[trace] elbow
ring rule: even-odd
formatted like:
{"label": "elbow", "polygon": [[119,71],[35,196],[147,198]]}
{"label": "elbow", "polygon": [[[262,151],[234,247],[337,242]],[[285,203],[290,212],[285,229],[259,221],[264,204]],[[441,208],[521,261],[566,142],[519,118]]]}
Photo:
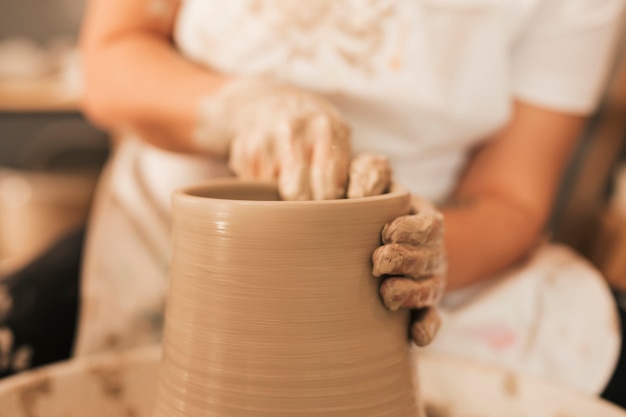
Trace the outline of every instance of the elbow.
{"label": "elbow", "polygon": [[109,113],[106,105],[106,101],[96,92],[95,92],[86,85],[83,89],[83,93],[80,104],[82,113],[89,122],[101,128],[110,129],[109,117]]}
{"label": "elbow", "polygon": [[106,92],[106,88],[101,85],[105,80],[98,80],[99,77],[92,73],[93,71],[89,69],[89,63],[85,63],[83,71],[83,88],[80,105],[83,114],[89,122],[103,129],[108,130],[112,128],[112,110]]}
{"label": "elbow", "polygon": [[107,72],[107,67],[106,46],[103,42],[99,42],[92,40],[82,38],[79,44],[82,62],[82,73],[83,81],[80,105],[81,111],[88,121],[97,126],[106,130],[112,130],[115,118],[115,107],[112,101],[111,92],[111,83],[110,76]]}
{"label": "elbow", "polygon": [[83,76],[83,90],[80,105],[82,113],[89,122],[99,127],[107,130],[111,128],[109,121],[110,121],[108,105],[104,96],[89,80],[89,76],[85,70]]}

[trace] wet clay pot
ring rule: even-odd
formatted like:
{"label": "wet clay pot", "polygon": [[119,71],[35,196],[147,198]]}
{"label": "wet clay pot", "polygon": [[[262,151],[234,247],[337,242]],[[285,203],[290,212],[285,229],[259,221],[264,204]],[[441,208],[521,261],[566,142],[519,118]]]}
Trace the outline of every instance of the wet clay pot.
{"label": "wet clay pot", "polygon": [[275,187],[268,184],[224,180],[178,192],[174,197],[173,254],[156,409],[155,417],[299,417],[414,417],[422,415],[422,408],[416,399],[408,337],[408,317],[406,312],[389,312],[382,306],[378,293],[378,280],[371,275],[371,254],[380,243],[380,231],[386,222],[409,211],[409,194],[399,190],[380,196],[357,199],[314,202],[280,202]]}

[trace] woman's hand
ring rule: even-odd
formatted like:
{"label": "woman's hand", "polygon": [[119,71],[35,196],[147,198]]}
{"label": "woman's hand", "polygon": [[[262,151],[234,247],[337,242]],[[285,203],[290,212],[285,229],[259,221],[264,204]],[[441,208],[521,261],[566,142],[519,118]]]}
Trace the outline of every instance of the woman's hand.
{"label": "woman's hand", "polygon": [[440,320],[436,309],[436,305],[444,292],[445,284],[446,260],[443,237],[444,233],[443,215],[430,204],[414,197],[412,214],[400,217],[387,224],[382,231],[382,245],[373,253],[373,276],[384,277],[379,291],[386,307],[394,311],[400,308],[414,309],[414,319],[411,330],[412,338],[418,346],[425,346],[433,339],[440,325]]}
{"label": "woman's hand", "polygon": [[344,197],[346,193],[351,154],[350,129],[337,110],[327,101],[313,94],[294,87],[275,84],[261,80],[241,80],[231,82],[204,102],[201,115],[202,123],[197,133],[199,142],[204,138],[210,144],[222,143],[224,148],[229,148],[229,166],[235,174],[242,178],[278,180],[281,197],[289,200],[332,199]]}
{"label": "woman's hand", "polygon": [[[443,293],[445,285],[446,259],[444,247],[444,224],[443,215],[431,204],[414,196],[412,200],[412,214],[399,217],[384,226],[381,237],[383,245],[376,249],[372,257],[374,277],[382,277],[380,293],[385,306],[393,311],[403,307],[413,310],[411,337],[418,346],[424,346],[430,343],[440,326],[440,321],[436,306]],[[363,197],[381,194],[387,191],[391,185],[392,173],[388,159],[382,155],[370,154],[360,154],[353,159],[350,168],[350,179],[347,194],[349,198]]]}

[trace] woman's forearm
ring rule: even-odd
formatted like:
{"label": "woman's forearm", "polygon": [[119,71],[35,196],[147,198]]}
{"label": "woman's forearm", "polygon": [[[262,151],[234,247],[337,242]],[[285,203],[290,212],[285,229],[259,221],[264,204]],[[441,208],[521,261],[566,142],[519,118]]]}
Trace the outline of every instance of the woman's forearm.
{"label": "woman's forearm", "polygon": [[141,14],[143,9],[136,6],[131,10],[125,10],[126,14],[134,16],[134,20],[111,23],[104,28],[94,17],[90,25],[90,15],[97,15],[102,9],[101,2],[96,0],[92,4],[87,16],[87,24],[81,40],[81,49],[84,61],[85,85],[83,108],[87,116],[98,125],[108,130],[128,130],[138,133],[145,139],[162,148],[183,152],[194,152],[198,150],[194,138],[194,130],[198,124],[199,104],[202,98],[212,93],[226,81],[223,76],[211,72],[185,59],[174,49],[170,39],[171,24],[164,24],[157,17]]}
{"label": "woman's forearm", "polygon": [[452,290],[481,281],[501,271],[522,258],[538,242],[543,223],[543,219],[496,196],[487,196],[482,198],[442,209],[444,215],[446,227],[445,243],[448,256],[448,290]]}
{"label": "woman's forearm", "polygon": [[462,177],[453,199],[462,202],[443,209],[446,223],[446,245],[449,256],[449,289],[458,288],[487,278],[513,264],[525,255],[541,237],[541,233],[550,213],[562,174],[585,122],[585,116],[558,112],[529,103],[515,101],[510,122],[488,142],[475,153]]}

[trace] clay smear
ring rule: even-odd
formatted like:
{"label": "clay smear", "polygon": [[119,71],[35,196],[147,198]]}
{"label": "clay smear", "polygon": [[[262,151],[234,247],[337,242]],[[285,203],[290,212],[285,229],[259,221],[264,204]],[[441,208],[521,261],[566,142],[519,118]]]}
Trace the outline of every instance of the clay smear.
{"label": "clay smear", "polygon": [[387,221],[409,212],[409,197],[406,192],[396,191],[380,196],[347,200],[296,202],[277,201],[277,190],[272,186],[227,180],[177,193],[174,201],[173,258],[164,339],[164,356],[161,366],[155,417],[204,417],[212,416],[245,417],[411,417],[422,416],[422,404],[417,404],[407,334],[408,317],[405,311],[390,312],[383,307],[378,294],[378,280],[371,276],[370,256],[379,243],[380,230]]}

